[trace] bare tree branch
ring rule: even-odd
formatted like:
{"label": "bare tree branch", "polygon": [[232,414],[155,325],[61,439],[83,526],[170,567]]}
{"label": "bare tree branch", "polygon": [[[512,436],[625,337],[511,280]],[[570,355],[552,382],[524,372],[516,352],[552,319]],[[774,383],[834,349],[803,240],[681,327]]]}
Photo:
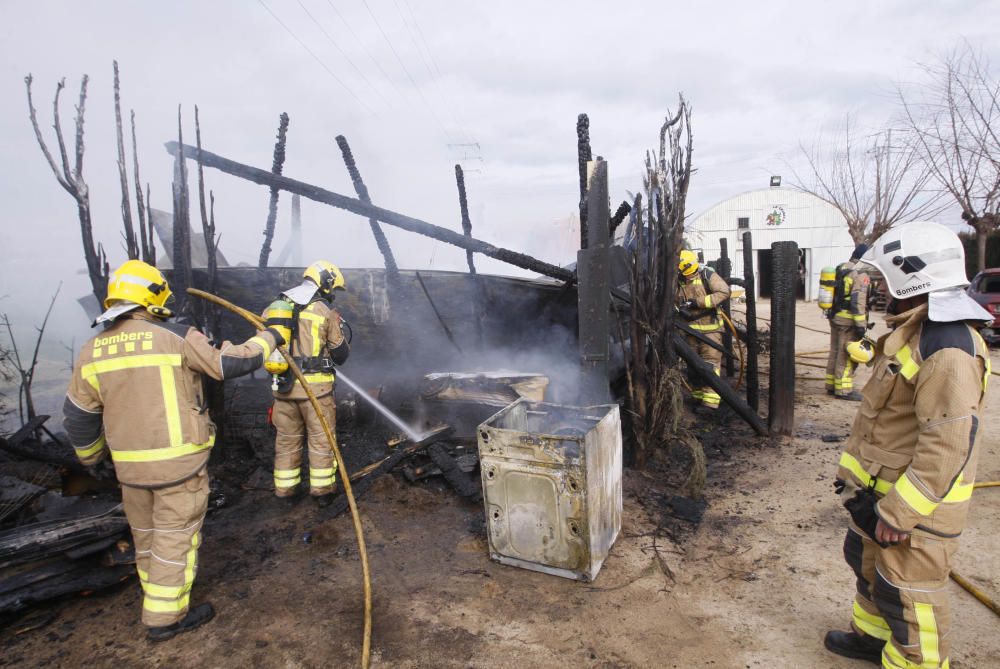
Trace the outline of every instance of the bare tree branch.
{"label": "bare tree branch", "polygon": [[951,195],[962,211],[962,219],[976,231],[979,271],[985,268],[986,237],[1000,226],[1000,143],[996,129],[1000,121],[1000,84],[984,55],[967,42],[963,43],[934,63],[921,66],[926,80],[910,87],[898,86],[897,93],[905,121],[916,136],[920,157],[942,189]]}
{"label": "bare tree branch", "polygon": [[76,201],[85,258],[93,292],[99,304],[106,293],[108,272],[106,259],[102,250],[94,246],[89,200],[89,189],[82,175],[84,144],[84,118],[88,79],[87,75],[82,76],[79,103],[77,107],[76,128],[76,168],[70,171],[69,159],[62,130],[59,109],[59,97],[65,86],[65,80],[61,80],[57,85],[53,103],[53,123],[62,164],[60,170],[46,144],[39,127],[31,93],[32,78],[30,74],[25,78],[30,118],[38,143],[58,182]]}
{"label": "bare tree branch", "polygon": [[142,260],[147,263],[155,265],[155,252],[151,251],[153,245],[152,228],[147,229],[146,207],[140,180],[138,152],[137,148],[135,114],[134,110],[130,110],[130,118],[133,158],[133,172],[139,228]]}
{"label": "bare tree branch", "polygon": [[125,162],[125,154],[121,110],[119,68],[116,59],[113,63],[114,78],[113,83],[115,116],[116,128],[117,163],[118,167],[122,197],[121,208],[127,255],[129,259],[139,259],[139,251],[134,230],[129,195],[129,188],[127,172]]}
{"label": "bare tree branch", "polygon": [[942,193],[927,188],[932,181],[932,170],[921,162],[919,148],[913,141],[902,138],[907,132],[887,128],[871,136],[870,141],[858,145],[855,121],[848,115],[843,130],[831,141],[825,140],[821,134],[810,150],[800,143],[800,150],[809,168],[805,179],[792,167],[795,187],[829,202],[844,216],[854,243],[870,242],[898,224],[935,215],[943,209]]}

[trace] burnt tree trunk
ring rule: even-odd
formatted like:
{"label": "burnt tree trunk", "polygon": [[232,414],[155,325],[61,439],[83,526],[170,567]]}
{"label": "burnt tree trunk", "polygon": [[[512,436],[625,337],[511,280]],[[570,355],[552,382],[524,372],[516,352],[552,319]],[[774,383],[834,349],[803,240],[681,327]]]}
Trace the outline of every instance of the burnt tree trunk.
{"label": "burnt tree trunk", "polygon": [[586,196],[588,176],[587,171],[587,165],[592,159],[589,131],[589,118],[587,114],[579,114],[577,124],[579,188],[580,189],[579,210],[580,232],[580,249],[587,249],[588,241],[587,200]]}
{"label": "burnt tree trunk", "polygon": [[[268,266],[268,261],[271,250],[271,244],[274,234],[280,189],[272,186],[270,194],[268,214],[264,232],[264,238],[259,259],[259,267],[263,268]],[[272,168],[271,172],[279,177],[282,173],[285,158],[285,147],[289,118],[287,113],[280,114],[277,139],[274,149]]]}
{"label": "burnt tree trunk", "polygon": [[[182,313],[188,303],[186,296],[186,289],[193,286],[192,280],[189,200],[187,167],[184,154],[177,154],[175,158],[173,192],[173,239],[172,260],[174,268],[174,283],[172,291],[177,301],[177,313]],[[182,143],[183,138],[180,107],[178,107],[178,141]],[[192,317],[195,315],[189,312]]]}

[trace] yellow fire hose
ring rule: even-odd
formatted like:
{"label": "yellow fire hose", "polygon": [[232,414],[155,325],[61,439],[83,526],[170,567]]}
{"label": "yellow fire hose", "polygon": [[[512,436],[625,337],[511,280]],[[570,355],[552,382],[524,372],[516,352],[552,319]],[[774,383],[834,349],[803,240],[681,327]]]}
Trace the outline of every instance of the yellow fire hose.
{"label": "yellow fire hose", "polygon": [[[974,585],[962,576],[954,571],[951,571],[950,575],[953,580],[996,614],[1000,617],[1000,606],[987,595]],[[1000,481],[976,482],[972,488],[1000,487]]]}
{"label": "yellow fire hose", "polygon": [[[361,659],[361,668],[366,669],[370,666],[370,653],[372,622],[372,601],[369,565],[360,517],[345,464],[332,431],[320,406],[303,374],[285,345],[278,347],[293,373],[307,394],[310,402],[332,447],[338,466],[351,513],[358,544],[364,583],[364,632]],[[218,305],[240,316],[252,324],[259,330],[264,330],[262,319],[257,315],[210,293],[193,288],[188,288],[187,293]]]}

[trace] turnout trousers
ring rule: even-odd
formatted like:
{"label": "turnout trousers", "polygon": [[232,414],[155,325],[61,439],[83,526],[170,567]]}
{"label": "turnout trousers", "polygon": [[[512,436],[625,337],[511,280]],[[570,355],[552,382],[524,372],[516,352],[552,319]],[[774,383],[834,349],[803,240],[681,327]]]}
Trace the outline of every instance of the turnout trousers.
{"label": "turnout trousers", "polygon": [[826,390],[833,390],[835,395],[843,396],[848,395],[853,391],[853,378],[857,365],[849,356],[846,349],[847,344],[856,340],[853,334],[853,325],[843,325],[831,320],[830,325],[831,330],[830,347],[825,379]]}
{"label": "turnout trousers", "polygon": [[197,574],[201,529],[206,512],[209,494],[209,476],[203,468],[199,473],[179,484],[150,490],[122,485],[123,507],[130,526],[135,546],[137,571],[144,594],[141,619],[144,625],[152,627],[170,625],[184,618],[189,608],[190,592]]}
{"label": "turnout trousers", "polygon": [[951,618],[947,590],[952,558],[958,547],[958,538],[934,538],[919,534],[912,535],[900,543],[883,549],[851,523],[844,542],[844,556],[857,578],[857,590],[853,606],[852,627],[856,632],[886,641],[881,662],[884,669],[947,669]]}
{"label": "turnout trousers", "polygon": [[[333,455],[332,447],[311,404],[307,399],[286,400],[275,398],[271,419],[276,429],[274,477],[276,496],[289,497],[295,494],[301,481],[303,454],[304,447],[308,444],[308,458],[310,493],[313,497],[333,493],[337,465]],[[328,394],[317,400],[336,439],[336,408],[333,394]]]}
{"label": "turnout trousers", "polygon": [[[721,351],[709,345],[694,337],[687,335],[688,344],[694,349],[703,360],[711,365],[716,376],[720,375],[722,359],[723,355]],[[718,393],[710,386],[703,382],[697,374],[691,374],[692,381],[701,385],[692,391],[692,396],[703,405],[712,409],[718,409],[721,399]],[[720,329],[716,331],[702,332],[705,337],[722,347],[722,334]]]}

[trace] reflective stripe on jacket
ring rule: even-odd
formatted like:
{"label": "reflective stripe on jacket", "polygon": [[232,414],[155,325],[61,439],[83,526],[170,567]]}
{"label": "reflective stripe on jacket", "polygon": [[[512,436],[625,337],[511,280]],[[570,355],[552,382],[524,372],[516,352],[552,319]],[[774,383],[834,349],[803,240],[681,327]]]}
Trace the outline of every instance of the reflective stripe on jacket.
{"label": "reflective stripe on jacket", "polygon": [[209,417],[202,388],[202,373],[219,381],[248,373],[261,366],[276,343],[271,332],[264,332],[237,346],[226,342],[217,350],[201,332],[191,326],[157,321],[141,310],[121,316],[110,327],[84,344],[78,356],[64,405],[65,427],[78,456],[85,465],[95,464],[109,452],[120,482],[128,485],[153,488],[174,485],[203,469],[214,441],[215,428]]}
{"label": "reflective stripe on jacket", "polygon": [[[350,348],[342,331],[342,319],[339,313],[333,309],[323,300],[316,300],[299,310],[297,334],[292,346],[292,353],[297,359],[308,358],[331,358],[334,363],[341,364],[346,360]],[[335,376],[332,372],[315,372],[303,374],[317,398],[332,393]],[[274,397],[282,399],[307,399],[307,394],[296,379],[288,393],[275,392]]]}
{"label": "reflective stripe on jacket", "polygon": [[900,531],[921,531],[948,538],[959,535],[964,527],[979,455],[980,413],[990,370],[988,349],[977,331],[963,322],[938,323],[927,320],[927,304],[886,320],[896,329],[878,341],[873,373],[863,392],[863,399],[839,465],[839,477],[873,488],[881,498],[876,508],[883,521]]}
{"label": "reflective stripe on jacket", "polygon": [[[708,267],[704,267],[691,277],[680,277],[678,285],[677,305],[689,300],[694,300],[698,309],[711,310],[705,316],[688,323],[691,328],[704,332],[712,332],[720,330],[723,326],[717,308],[730,297],[730,287],[724,279]],[[708,291],[704,288],[707,283]]]}

